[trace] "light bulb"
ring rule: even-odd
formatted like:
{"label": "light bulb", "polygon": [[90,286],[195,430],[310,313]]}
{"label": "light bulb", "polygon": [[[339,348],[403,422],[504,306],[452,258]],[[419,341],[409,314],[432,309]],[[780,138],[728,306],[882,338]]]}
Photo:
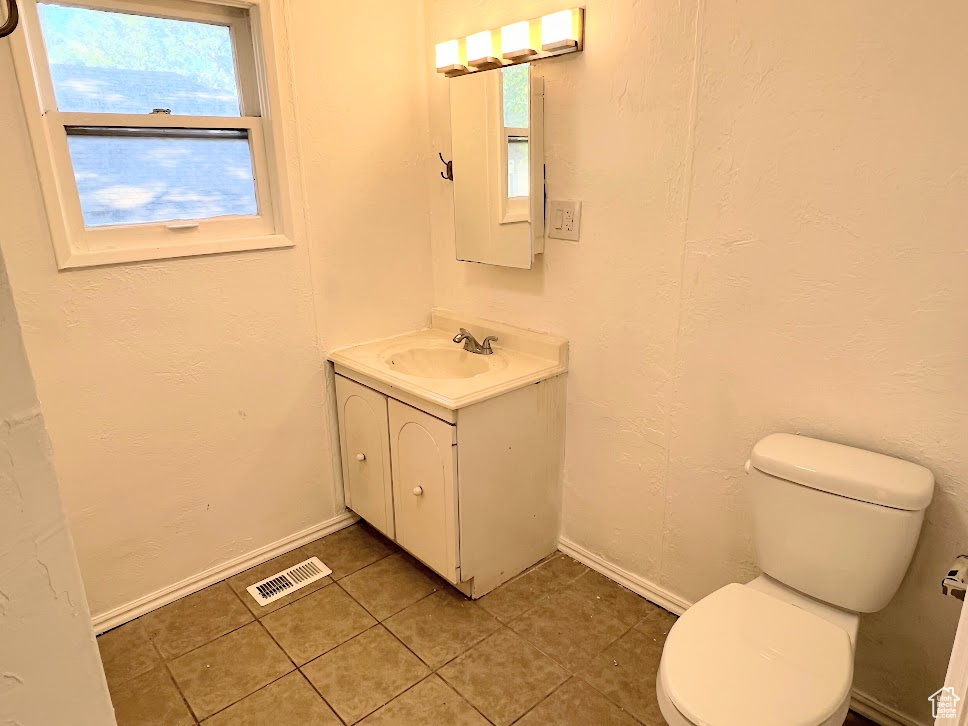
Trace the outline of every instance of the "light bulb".
{"label": "light bulb", "polygon": [[542,48],[547,51],[573,47],[577,47],[577,39],[573,27],[573,10],[564,10],[542,17]]}
{"label": "light bulb", "polygon": [[459,48],[459,44],[458,40],[450,40],[436,45],[436,66],[438,70],[447,69],[460,65]]}
{"label": "light bulb", "polygon": [[489,30],[473,34],[466,39],[468,64],[477,66],[486,63],[492,63],[496,60],[494,57],[492,34]]}
{"label": "light bulb", "polygon": [[530,47],[530,23],[527,21],[524,21],[503,27],[501,32],[502,38],[502,53],[505,58],[512,59],[533,55],[537,52]]}

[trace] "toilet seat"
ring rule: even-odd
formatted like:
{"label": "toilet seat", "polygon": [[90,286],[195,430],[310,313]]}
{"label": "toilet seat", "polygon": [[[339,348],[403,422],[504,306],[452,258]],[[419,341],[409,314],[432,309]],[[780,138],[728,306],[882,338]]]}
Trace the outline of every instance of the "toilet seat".
{"label": "toilet seat", "polygon": [[659,686],[680,714],[697,726],[818,726],[837,714],[848,699],[852,680],[853,650],[846,631],[818,616],[755,589],[732,583],[704,598],[679,618],[666,639],[659,671]]}

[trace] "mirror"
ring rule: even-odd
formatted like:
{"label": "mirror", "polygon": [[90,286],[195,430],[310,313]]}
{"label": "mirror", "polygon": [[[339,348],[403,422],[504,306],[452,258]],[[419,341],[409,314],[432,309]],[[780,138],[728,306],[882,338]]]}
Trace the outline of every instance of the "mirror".
{"label": "mirror", "polygon": [[452,79],[450,86],[455,215],[456,250],[458,260],[529,269],[533,266],[534,255],[543,251],[544,227],[543,80],[534,76],[531,64],[518,64],[487,72],[471,74]]}

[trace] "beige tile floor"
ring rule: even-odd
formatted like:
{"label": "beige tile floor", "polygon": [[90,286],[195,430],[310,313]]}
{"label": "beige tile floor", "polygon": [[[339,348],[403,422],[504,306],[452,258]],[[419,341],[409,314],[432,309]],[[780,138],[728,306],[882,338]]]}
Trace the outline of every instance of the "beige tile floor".
{"label": "beige tile floor", "polygon": [[[664,723],[655,700],[655,677],[663,642],[676,617],[559,553],[478,601],[470,601],[370,528],[359,523],[178,601],[100,636],[97,640],[120,726],[336,726],[359,723],[365,726],[543,726],[658,726]],[[333,569],[333,575],[265,607],[258,606],[244,588],[313,555]],[[848,725],[871,723],[852,713]]]}

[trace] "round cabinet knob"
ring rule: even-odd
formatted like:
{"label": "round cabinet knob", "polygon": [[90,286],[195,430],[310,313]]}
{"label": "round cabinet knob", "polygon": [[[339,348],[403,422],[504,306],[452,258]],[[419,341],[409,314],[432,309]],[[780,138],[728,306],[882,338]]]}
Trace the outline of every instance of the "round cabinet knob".
{"label": "round cabinet knob", "polygon": [[363,462],[366,458],[365,454],[359,452],[356,456],[356,460],[359,462]]}
{"label": "round cabinet knob", "polygon": [[412,493],[416,496],[421,496],[423,493],[423,487],[421,486],[417,486],[412,489]]}

